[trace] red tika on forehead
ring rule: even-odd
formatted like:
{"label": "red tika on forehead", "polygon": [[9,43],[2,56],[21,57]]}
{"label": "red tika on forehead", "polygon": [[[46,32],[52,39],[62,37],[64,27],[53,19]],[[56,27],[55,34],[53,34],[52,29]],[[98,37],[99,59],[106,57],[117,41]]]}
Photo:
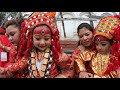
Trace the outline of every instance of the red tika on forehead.
{"label": "red tika on forehead", "polygon": [[108,41],[110,39],[105,38],[107,37],[101,36],[96,36],[94,40],[95,42],[98,41]]}
{"label": "red tika on forehead", "polygon": [[51,34],[51,31],[49,29],[43,28],[37,28],[39,29],[35,29],[33,34],[41,34],[42,35]]}

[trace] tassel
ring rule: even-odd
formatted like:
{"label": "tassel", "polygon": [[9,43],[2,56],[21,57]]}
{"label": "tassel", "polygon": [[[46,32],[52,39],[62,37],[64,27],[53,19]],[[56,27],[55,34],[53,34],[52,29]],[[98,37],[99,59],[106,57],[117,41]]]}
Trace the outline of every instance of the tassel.
{"label": "tassel", "polygon": [[27,42],[27,47],[29,50],[32,46],[32,43],[29,39]]}
{"label": "tassel", "polygon": [[56,45],[57,51],[60,52],[61,52],[61,50],[60,41],[58,41]]}
{"label": "tassel", "polygon": [[56,48],[54,47],[56,46],[52,46],[51,49],[52,49],[53,57],[56,63],[59,64],[58,62],[59,58],[58,52]]}
{"label": "tassel", "polygon": [[21,28],[24,28],[26,24],[24,23],[26,22],[22,22],[21,24]]}

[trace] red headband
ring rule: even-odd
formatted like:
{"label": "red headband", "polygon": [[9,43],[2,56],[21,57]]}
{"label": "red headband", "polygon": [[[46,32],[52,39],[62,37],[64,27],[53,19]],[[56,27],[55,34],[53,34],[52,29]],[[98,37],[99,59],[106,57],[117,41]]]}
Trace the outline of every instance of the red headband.
{"label": "red headband", "polygon": [[105,37],[103,36],[98,35],[100,36],[96,36],[94,40],[95,41],[107,41],[110,40]]}
{"label": "red headband", "polygon": [[34,30],[33,34],[41,34],[42,35],[51,34],[51,31],[48,29],[44,27],[40,28],[38,28]]}

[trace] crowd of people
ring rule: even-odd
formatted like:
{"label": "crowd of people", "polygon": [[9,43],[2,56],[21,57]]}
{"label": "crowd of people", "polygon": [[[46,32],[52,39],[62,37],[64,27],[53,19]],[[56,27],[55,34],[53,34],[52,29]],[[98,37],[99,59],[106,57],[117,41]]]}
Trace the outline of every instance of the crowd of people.
{"label": "crowd of people", "polygon": [[55,12],[46,12],[48,13],[40,12],[36,12],[26,19],[24,19],[20,17],[16,19],[12,19],[5,22],[4,27],[5,28],[1,27],[0,30],[1,35],[0,36],[0,78],[119,78],[120,76],[120,15],[110,16],[100,19],[99,23],[98,24],[95,28],[90,25],[91,24],[86,23],[82,23],[77,27],[77,31],[79,39],[78,45],[71,55],[69,55],[63,51],[63,50],[60,43],[60,38],[59,31],[56,24],[55,19]]}

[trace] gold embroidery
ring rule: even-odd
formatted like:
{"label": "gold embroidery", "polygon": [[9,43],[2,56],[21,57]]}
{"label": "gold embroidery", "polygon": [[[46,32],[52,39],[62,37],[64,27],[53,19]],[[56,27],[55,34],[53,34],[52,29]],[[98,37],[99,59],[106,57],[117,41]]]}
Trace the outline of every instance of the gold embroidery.
{"label": "gold embroidery", "polygon": [[95,54],[95,52],[92,52],[88,50],[87,50],[83,52],[79,51],[81,52],[77,55],[73,57],[77,57],[76,58],[75,60],[81,72],[82,71],[86,71],[86,69],[84,64],[87,60],[88,61],[92,60],[92,58]]}
{"label": "gold embroidery", "polygon": [[98,53],[97,56],[96,55],[94,59],[93,57],[92,64],[92,68],[95,73],[100,76],[102,76],[106,70],[108,66],[109,60],[109,54],[106,55],[102,55]]}

